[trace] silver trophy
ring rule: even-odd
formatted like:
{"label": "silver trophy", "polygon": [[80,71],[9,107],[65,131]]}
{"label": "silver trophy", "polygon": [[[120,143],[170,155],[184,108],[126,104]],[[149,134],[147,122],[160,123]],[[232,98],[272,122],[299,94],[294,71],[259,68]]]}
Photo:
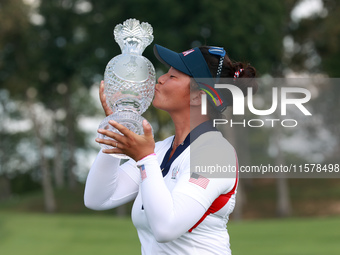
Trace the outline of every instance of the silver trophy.
{"label": "silver trophy", "polygon": [[[155,74],[155,70],[151,62],[146,58],[142,54],[144,50],[153,40],[153,30],[150,24],[144,22],[140,23],[137,19],[129,19],[122,23],[115,26],[114,33],[115,40],[120,46],[122,53],[116,56],[110,60],[106,67],[104,75],[104,93],[106,96],[106,101],[113,113],[102,121],[98,128],[110,130],[117,133],[121,133],[109,124],[109,120],[113,120],[123,125],[135,133],[140,135],[144,133],[142,125],[144,118],[140,115],[145,112],[149,106],[153,98],[156,79]],[[120,158],[130,158],[122,154],[112,154],[112,156]],[[103,135],[98,133],[98,138],[107,139],[112,139]],[[103,149],[108,149],[112,148],[111,146],[100,144]]]}

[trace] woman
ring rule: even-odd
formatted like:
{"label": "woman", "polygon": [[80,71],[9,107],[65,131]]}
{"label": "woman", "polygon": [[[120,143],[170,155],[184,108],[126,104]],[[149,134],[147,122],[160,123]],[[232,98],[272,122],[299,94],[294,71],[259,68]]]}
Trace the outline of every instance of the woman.
{"label": "woman", "polygon": [[[96,210],[101,210],[113,208],[133,200],[132,219],[137,230],[141,244],[142,254],[231,254],[228,233],[226,227],[229,215],[233,211],[238,180],[237,171],[218,178],[205,173],[195,172],[195,167],[204,164],[237,167],[237,157],[233,147],[229,143],[212,124],[211,119],[218,117],[227,106],[232,104],[232,98],[228,90],[216,90],[213,84],[220,78],[233,78],[238,86],[246,93],[247,86],[258,86],[253,81],[245,78],[255,78],[255,71],[253,67],[231,62],[223,48],[211,47],[194,48],[180,54],[155,44],[154,51],[158,59],[170,67],[169,71],[158,79],[155,89],[154,106],[169,113],[175,126],[175,135],[155,144],[149,124],[143,121],[144,135],[139,136],[116,122],[109,122],[124,135],[119,135],[106,130],[98,130],[98,132],[116,140],[95,139],[99,143],[111,145],[116,148],[103,150],[99,153],[91,169],[87,179],[84,198],[86,207]],[[119,159],[109,156],[113,153],[123,153],[133,158],[119,167]],[[209,94],[208,115],[201,114],[202,96]],[[106,113],[111,114],[107,106],[101,88],[101,100]]]}

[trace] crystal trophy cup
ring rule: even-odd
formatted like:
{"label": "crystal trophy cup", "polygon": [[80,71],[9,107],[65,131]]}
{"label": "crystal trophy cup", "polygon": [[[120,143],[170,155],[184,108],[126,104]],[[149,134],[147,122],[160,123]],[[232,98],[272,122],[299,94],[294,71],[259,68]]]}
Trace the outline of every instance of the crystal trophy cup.
{"label": "crystal trophy cup", "polygon": [[[146,58],[142,54],[144,50],[153,40],[153,30],[150,24],[144,22],[140,23],[137,19],[129,19],[121,24],[117,24],[114,30],[114,36],[115,40],[120,46],[122,53],[116,56],[110,60],[106,67],[104,75],[104,93],[106,96],[106,102],[114,113],[104,119],[99,126],[99,128],[109,130],[117,133],[121,133],[109,124],[109,120],[113,120],[123,125],[135,133],[140,135],[144,133],[142,125],[144,118],[140,115],[145,112],[153,99],[155,82],[155,70],[151,62]],[[112,154],[112,156],[126,159],[130,157],[122,154]],[[113,147],[104,144],[100,144],[103,149],[109,149]],[[98,138],[106,139],[110,138],[98,133]]]}

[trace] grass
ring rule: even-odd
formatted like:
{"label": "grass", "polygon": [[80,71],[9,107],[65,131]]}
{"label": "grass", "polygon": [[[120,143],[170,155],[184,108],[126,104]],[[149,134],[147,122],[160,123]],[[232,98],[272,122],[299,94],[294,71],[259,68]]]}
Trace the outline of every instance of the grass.
{"label": "grass", "polygon": [[271,255],[318,255],[322,254],[333,255],[340,254],[340,232],[338,227],[340,226],[340,217],[333,217],[329,218],[302,218],[267,220],[263,220],[236,222],[229,224],[229,231],[231,238],[231,248],[234,255],[252,254]]}
{"label": "grass", "polygon": [[130,219],[115,218],[104,216],[51,215],[41,214],[18,214],[0,213],[0,248],[1,254],[12,255],[22,254],[29,255],[58,255],[62,254],[69,255],[84,255],[127,254],[140,254],[140,246],[136,232]]}
{"label": "grass", "polygon": [[[0,248],[1,254],[12,255],[22,254],[29,255],[77,255],[136,254],[140,254],[140,246],[136,232],[129,218],[120,218],[103,215],[60,215],[32,214],[1,212],[0,217]],[[328,218],[289,219],[275,220],[257,220],[237,222],[229,222],[228,227],[231,238],[231,247],[234,255],[250,254],[255,255],[318,255],[322,254],[333,255],[340,253],[340,232],[338,228],[340,224],[340,217],[332,217]]]}
{"label": "grass", "polygon": [[[295,217],[335,216],[340,215],[340,178],[335,179],[289,179],[289,194],[292,204],[292,216]],[[277,199],[277,192],[276,179],[243,179],[246,201],[242,210],[244,219],[248,219],[261,218],[265,219],[277,217],[276,209]],[[57,206],[56,214],[90,214],[112,216],[117,214],[118,210],[114,209],[100,212],[95,212],[85,207],[83,202],[84,188],[84,184],[78,184],[76,189],[71,190],[67,188],[61,189],[54,189]],[[14,194],[7,199],[0,201],[0,211],[24,213],[28,212],[39,213],[44,213],[44,197],[41,190],[37,190],[33,192],[26,192],[19,194]],[[132,206],[132,202],[124,207],[128,216]],[[120,214],[123,211],[119,210]]]}

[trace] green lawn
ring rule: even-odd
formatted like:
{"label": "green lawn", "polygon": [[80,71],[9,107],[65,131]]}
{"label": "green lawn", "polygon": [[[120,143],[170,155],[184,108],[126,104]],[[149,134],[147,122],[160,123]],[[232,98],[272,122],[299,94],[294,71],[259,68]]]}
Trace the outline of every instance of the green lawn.
{"label": "green lawn", "polygon": [[255,255],[340,255],[340,217],[333,217],[331,218],[304,218],[269,220],[261,220],[238,222],[231,222],[228,227],[231,238],[231,248],[234,255],[244,255],[248,254]]}
{"label": "green lawn", "polygon": [[[140,254],[140,247],[137,235],[130,219],[124,219],[107,216],[88,215],[84,216],[68,215],[24,214],[6,212],[0,214],[0,254],[9,255],[23,254],[28,255],[92,255],[121,254],[125,255],[134,254]],[[318,255],[322,254],[333,255],[340,255],[340,217],[327,218],[289,219],[279,220],[260,220],[237,222],[229,222],[229,231],[231,238],[231,247],[234,255],[295,255]]]}
{"label": "green lawn", "polygon": [[88,216],[66,215],[23,214],[18,214],[0,213],[0,255],[7,255],[87,255],[140,254],[140,245],[136,231],[130,219],[121,219],[104,216]]}

